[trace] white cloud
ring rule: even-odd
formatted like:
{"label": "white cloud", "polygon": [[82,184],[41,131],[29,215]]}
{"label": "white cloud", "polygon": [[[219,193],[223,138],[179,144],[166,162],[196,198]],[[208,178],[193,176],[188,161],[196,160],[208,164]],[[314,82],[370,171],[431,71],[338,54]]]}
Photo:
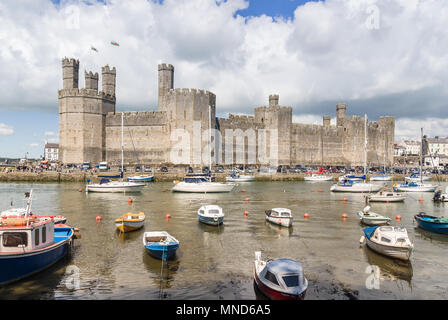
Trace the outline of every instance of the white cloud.
{"label": "white cloud", "polygon": [[56,133],[51,131],[47,131],[43,134],[46,136],[55,136],[58,134]]}
{"label": "white cloud", "polygon": [[409,139],[416,138],[420,139],[421,135],[421,128],[423,128],[423,134],[432,137],[436,136],[443,137],[448,137],[448,119],[433,118],[419,119],[401,118],[396,120],[395,137],[396,140],[399,141],[404,138],[405,139]]}
{"label": "white cloud", "polygon": [[33,143],[29,144],[29,147],[37,147],[40,145],[37,143]]}
{"label": "white cloud", "polygon": [[[0,36],[2,43],[0,50],[0,108],[33,109],[39,108],[57,113],[57,99],[56,90],[62,87],[62,74],[60,60],[65,56],[80,59],[80,87],[84,87],[84,69],[101,73],[101,66],[108,64],[117,68],[117,104],[131,108],[155,107],[157,103],[157,64],[163,62],[176,65],[175,86],[180,87],[207,89],[217,94],[218,113],[237,112],[252,113],[253,107],[267,104],[268,94],[279,93],[281,105],[293,106],[297,121],[310,121],[321,123],[321,115],[330,114],[334,117],[334,101],[372,101],[373,107],[362,105],[363,111],[349,104],[347,111],[362,114],[367,111],[371,117],[387,113],[398,118],[409,114],[419,119],[439,113],[443,115],[448,99],[448,44],[447,39],[448,2],[444,0],[330,0],[308,3],[295,9],[293,21],[262,16],[245,19],[235,14],[237,10],[246,8],[249,2],[241,0],[218,1],[208,0],[166,0],[161,4],[147,0],[121,1],[110,1],[107,6],[96,2],[90,5],[80,2],[71,7],[53,5],[50,0],[25,2],[0,2],[1,21]],[[379,29],[367,29],[368,7],[377,6],[380,18]],[[390,95],[406,97],[413,94],[413,98],[423,97],[421,105],[411,105],[407,99],[391,100]],[[437,88],[438,96],[423,94],[432,88]],[[110,46],[112,40],[119,42],[121,47]],[[328,100],[332,103],[326,110],[322,107]],[[99,49],[98,53],[90,50],[91,45]]]}
{"label": "white cloud", "polygon": [[10,136],[14,134],[14,130],[12,126],[7,125],[3,123],[0,123],[0,136]]}

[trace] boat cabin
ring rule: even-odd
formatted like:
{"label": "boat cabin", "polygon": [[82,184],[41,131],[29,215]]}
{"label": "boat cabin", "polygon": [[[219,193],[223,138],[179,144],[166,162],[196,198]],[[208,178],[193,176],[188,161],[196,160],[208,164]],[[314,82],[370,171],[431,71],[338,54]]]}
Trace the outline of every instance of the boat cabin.
{"label": "boat cabin", "polygon": [[307,282],[303,274],[303,269],[300,263],[294,260],[288,259],[278,259],[268,263],[264,269],[260,272],[259,277],[264,283],[268,284],[270,288],[275,288],[280,291],[285,292],[292,294],[299,294],[307,288]]}
{"label": "boat cabin", "polygon": [[[0,253],[29,252],[46,247],[54,243],[54,221],[50,220],[31,222],[29,226],[26,226],[26,222],[21,225],[25,218],[10,218],[6,219],[2,219],[2,224],[0,228]],[[7,224],[9,219],[10,225]]]}
{"label": "boat cabin", "polygon": [[370,239],[375,242],[385,245],[394,246],[407,246],[411,244],[409,239],[408,234],[406,229],[401,227],[387,226],[383,226],[371,231],[373,231],[373,235],[370,236]]}
{"label": "boat cabin", "polygon": [[283,218],[292,218],[292,214],[290,209],[282,208],[274,208],[274,209],[266,211],[266,215],[270,216],[268,217]]}
{"label": "boat cabin", "polygon": [[216,205],[206,205],[208,206],[203,206],[199,209],[198,213],[201,215],[206,216],[224,216],[222,208]]}

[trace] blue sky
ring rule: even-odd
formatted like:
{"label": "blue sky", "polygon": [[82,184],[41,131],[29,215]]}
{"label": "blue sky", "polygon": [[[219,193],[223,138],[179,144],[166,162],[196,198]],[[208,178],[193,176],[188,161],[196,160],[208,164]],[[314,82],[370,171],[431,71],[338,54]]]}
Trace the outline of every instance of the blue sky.
{"label": "blue sky", "polygon": [[[45,140],[56,141],[58,131],[58,109],[57,90],[62,87],[61,58],[66,57],[80,59],[79,87],[84,88],[84,70],[101,73],[101,67],[108,64],[117,68],[117,111],[154,110],[157,105],[157,64],[168,63],[175,65],[174,87],[179,88],[195,88],[209,90],[217,95],[217,115],[224,118],[228,113],[253,114],[253,108],[267,103],[269,94],[280,94],[280,105],[293,106],[293,122],[321,124],[323,115],[328,114],[334,119],[336,103],[347,103],[347,115],[368,115],[371,121],[385,114],[396,117],[396,139],[418,137],[421,125],[430,136],[448,136],[448,129],[448,42],[442,40],[447,38],[448,0],[421,1],[415,0],[335,0],[315,1],[293,0],[160,0],[118,1],[35,0],[31,1],[0,1],[0,113],[0,157],[23,157],[27,151],[30,157],[40,157]],[[111,46],[110,41],[119,41],[120,47]],[[97,47],[98,52],[91,51],[91,46]]]}

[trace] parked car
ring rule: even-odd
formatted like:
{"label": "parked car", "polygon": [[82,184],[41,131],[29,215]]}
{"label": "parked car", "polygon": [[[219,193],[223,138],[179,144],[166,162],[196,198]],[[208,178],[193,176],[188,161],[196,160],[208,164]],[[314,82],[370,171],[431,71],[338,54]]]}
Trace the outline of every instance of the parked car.
{"label": "parked car", "polygon": [[168,172],[168,168],[166,166],[162,166],[160,169],[161,172]]}
{"label": "parked car", "polygon": [[210,171],[209,167],[205,166],[207,167],[203,167],[202,169],[202,173],[209,173]]}
{"label": "parked car", "polygon": [[110,169],[110,168],[107,162],[100,162],[99,167],[98,167],[100,171],[106,171]]}
{"label": "parked car", "polygon": [[82,169],[86,170],[91,169],[91,165],[90,162],[84,162],[82,166]]}
{"label": "parked car", "polygon": [[152,172],[152,168],[149,166],[144,166],[144,172]]}
{"label": "parked car", "polygon": [[221,167],[219,167],[215,170],[219,173],[224,173],[224,169]]}

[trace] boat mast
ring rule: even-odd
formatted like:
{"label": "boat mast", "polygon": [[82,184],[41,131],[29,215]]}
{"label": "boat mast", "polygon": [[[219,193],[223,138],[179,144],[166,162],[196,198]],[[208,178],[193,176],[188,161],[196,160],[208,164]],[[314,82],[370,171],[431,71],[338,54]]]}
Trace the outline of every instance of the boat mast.
{"label": "boat mast", "polygon": [[123,174],[124,160],[124,112],[122,112],[122,119],[121,128],[122,126],[121,135],[121,141],[122,145],[121,152],[121,179],[123,182],[123,178],[124,172]]}
{"label": "boat mast", "polygon": [[421,142],[420,159],[420,179],[421,184],[423,183],[423,179],[422,176],[423,178],[422,164],[423,148],[423,128],[421,128]]}
{"label": "boat mast", "polygon": [[29,224],[29,220],[28,220],[31,210],[31,201],[32,197],[33,189],[31,189],[28,197],[26,211],[25,218],[27,222],[26,223],[27,227]]}
{"label": "boat mast", "polygon": [[366,175],[367,159],[367,114],[365,114],[365,127],[364,144],[364,173],[365,179],[367,179]]}
{"label": "boat mast", "polygon": [[211,118],[211,107],[209,104],[209,178],[211,183],[211,170],[212,166],[211,151]]}

